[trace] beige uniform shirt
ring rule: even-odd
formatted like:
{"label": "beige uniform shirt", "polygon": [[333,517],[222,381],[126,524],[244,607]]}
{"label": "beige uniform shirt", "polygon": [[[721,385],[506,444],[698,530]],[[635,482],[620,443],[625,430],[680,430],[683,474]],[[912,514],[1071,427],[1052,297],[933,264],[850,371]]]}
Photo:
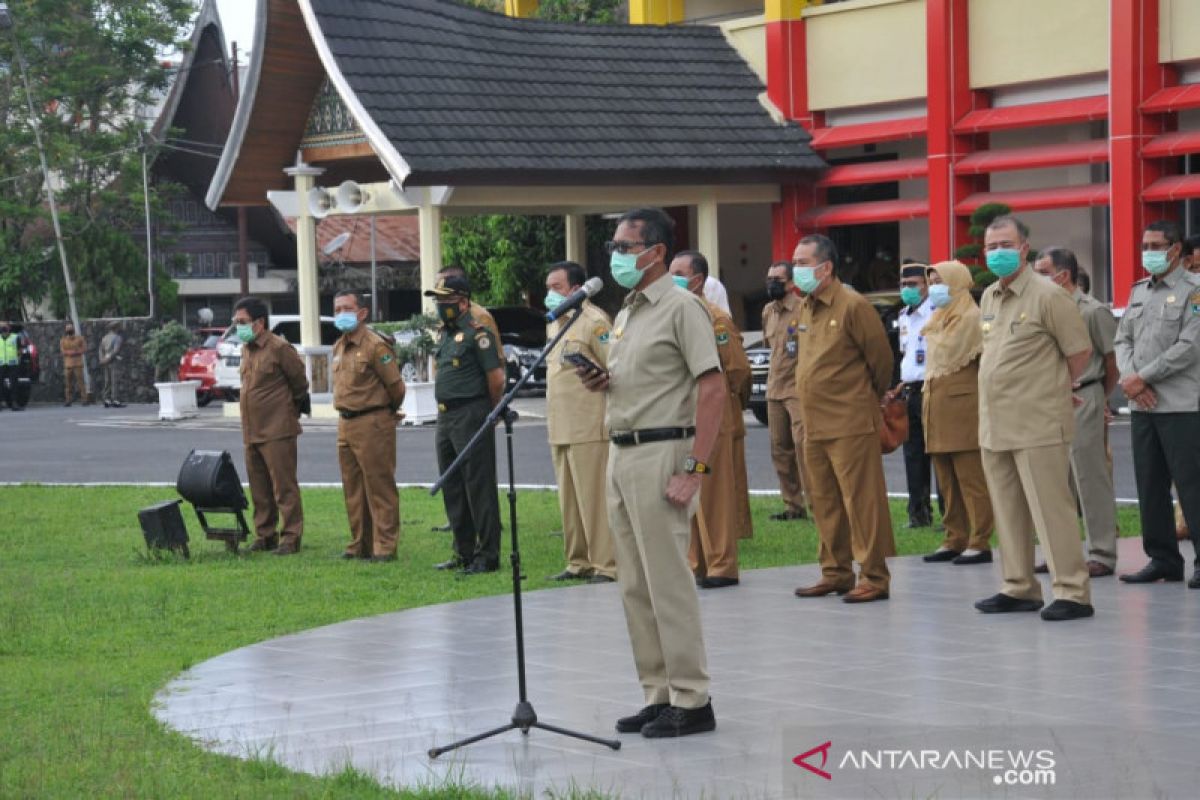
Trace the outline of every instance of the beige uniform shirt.
{"label": "beige uniform shirt", "polygon": [[686,427],[695,425],[698,377],[721,367],[711,322],[703,301],[675,285],[669,275],[665,274],[641,291],[631,291],[615,321],[609,346],[608,365],[610,376],[607,409],[607,426],[613,433],[666,427]]}
{"label": "beige uniform shirt", "polygon": [[835,278],[829,287],[817,295],[811,295],[802,302],[797,325],[798,351],[796,386],[807,439],[819,441],[863,435],[877,431],[881,422],[880,399],[891,383],[894,355],[878,313],[864,297]]}
{"label": "beige uniform shirt", "polygon": [[1071,442],[1074,431],[1074,413],[1067,357],[1086,351],[1091,347],[1087,329],[1072,297],[1025,267],[1006,289],[998,282],[988,287],[981,300],[982,352],[979,375],[979,446],[994,451],[1014,450]]}
{"label": "beige uniform shirt", "polygon": [[796,294],[789,292],[782,300],[769,302],[763,309],[763,323],[764,341],[771,351],[765,398],[769,400],[787,400],[796,397],[796,370],[798,347],[796,332],[799,321],[799,313],[802,301]]}
{"label": "beige uniform shirt", "polygon": [[84,337],[80,335],[62,337],[60,341],[60,350],[62,354],[64,367],[79,367],[83,365],[83,358],[86,351],[86,341]]}
{"label": "beige uniform shirt", "polygon": [[1103,381],[1105,377],[1105,358],[1114,352],[1114,340],[1117,329],[1117,321],[1108,307],[1090,295],[1076,288],[1073,298],[1087,328],[1091,342],[1092,355],[1086,368],[1077,381],[1081,386]]}
{"label": "beige uniform shirt", "polygon": [[[565,445],[607,441],[607,431],[605,427],[605,394],[587,390],[576,374],[574,366],[562,360],[564,353],[576,351],[603,368],[608,366],[608,350],[611,333],[611,322],[605,312],[586,300],[580,310],[580,318],[571,327],[547,357],[547,426],[550,445]],[[567,320],[557,320],[548,326],[548,336],[552,339]]]}
{"label": "beige uniform shirt", "polygon": [[495,319],[485,307],[472,301],[469,310],[473,318],[480,323],[492,333],[497,342],[501,341],[499,329]]}
{"label": "beige uniform shirt", "polygon": [[332,394],[336,410],[360,412],[378,408],[398,409],[403,401],[405,390],[393,348],[389,340],[360,324],[354,331],[342,334],[333,347],[334,390]]}
{"label": "beige uniform shirt", "polygon": [[266,330],[254,340],[242,346],[241,381],[239,400],[244,443],[256,444],[300,435],[299,410],[309,387],[304,363],[295,349],[286,340]]}

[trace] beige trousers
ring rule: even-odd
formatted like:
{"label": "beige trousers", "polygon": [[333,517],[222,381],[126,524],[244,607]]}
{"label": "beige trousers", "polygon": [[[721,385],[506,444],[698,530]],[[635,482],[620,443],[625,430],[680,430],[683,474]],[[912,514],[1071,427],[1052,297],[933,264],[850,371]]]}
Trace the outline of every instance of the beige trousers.
{"label": "beige trousers", "polygon": [[1090,603],[1090,582],[1085,564],[1073,499],[1068,485],[1069,445],[1062,444],[1008,451],[981,450],[982,460],[996,520],[1003,579],[1002,593],[1018,599],[1042,600],[1042,589],[1034,574],[1034,533],[1040,541],[1053,582],[1053,597],[1085,604]]}
{"label": "beige trousers", "polygon": [[773,464],[779,480],[782,497],[789,511],[805,510],[807,505],[805,469],[803,459],[804,430],[799,411],[799,401],[795,399],[783,400],[767,400],[768,427]]}
{"label": "beige trousers", "polygon": [[609,528],[605,501],[606,471],[609,444],[605,442],[589,442],[569,445],[552,445],[552,453],[558,488],[559,503],[564,535],[564,548],[568,571],[577,574],[596,574],[616,578],[615,550]]}
{"label": "beige trousers", "polygon": [[1084,400],[1083,404],[1075,409],[1076,433],[1070,449],[1070,458],[1072,479],[1071,487],[1082,513],[1088,544],[1088,557],[1111,568],[1115,568],[1117,557],[1117,530],[1115,497],[1111,467],[1107,457],[1106,424],[1104,415],[1105,401],[1102,383],[1096,382],[1075,392]]}
{"label": "beige trousers", "polygon": [[691,438],[624,447],[610,446],[607,473],[607,498],[609,522],[616,548],[619,582],[635,664],[647,704],[669,703],[682,708],[699,708],[707,704],[709,685],[698,598],[687,558],[691,518],[698,506],[698,495],[687,508],[677,508],[664,498],[669,477],[680,472],[693,444]]}

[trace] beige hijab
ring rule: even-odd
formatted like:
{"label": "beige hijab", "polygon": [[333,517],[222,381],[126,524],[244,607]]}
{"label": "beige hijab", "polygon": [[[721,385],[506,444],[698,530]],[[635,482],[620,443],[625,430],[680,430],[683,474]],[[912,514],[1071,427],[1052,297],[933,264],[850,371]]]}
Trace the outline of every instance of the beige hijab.
{"label": "beige hijab", "polygon": [[948,261],[929,266],[926,274],[936,272],[950,289],[950,303],[936,310],[925,325],[922,333],[926,341],[926,379],[952,374],[966,367],[981,354],[982,346],[982,335],[980,327],[980,311],[970,293],[973,280],[969,269],[958,261]]}

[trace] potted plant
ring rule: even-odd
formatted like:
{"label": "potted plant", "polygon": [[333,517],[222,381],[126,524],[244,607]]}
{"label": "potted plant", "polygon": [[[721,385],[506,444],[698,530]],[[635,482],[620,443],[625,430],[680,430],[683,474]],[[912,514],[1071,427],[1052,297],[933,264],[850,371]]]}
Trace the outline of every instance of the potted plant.
{"label": "potted plant", "polygon": [[393,337],[395,353],[406,385],[406,394],[403,407],[406,424],[420,424],[436,420],[437,408],[431,376],[431,360],[437,344],[432,333],[438,324],[437,318],[427,314],[418,314],[402,322],[375,326],[376,330]]}
{"label": "potted plant", "polygon": [[156,380],[155,386],[159,393],[160,407],[160,419],[176,420],[197,415],[196,396],[197,381],[177,382],[178,367],[191,342],[191,334],[179,322],[171,321],[149,335],[143,347],[143,359],[154,368]]}

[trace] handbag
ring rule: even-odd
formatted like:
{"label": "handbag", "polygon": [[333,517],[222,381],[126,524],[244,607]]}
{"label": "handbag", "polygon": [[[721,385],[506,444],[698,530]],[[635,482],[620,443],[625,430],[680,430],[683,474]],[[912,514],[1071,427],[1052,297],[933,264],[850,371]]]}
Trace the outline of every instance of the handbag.
{"label": "handbag", "polygon": [[883,454],[891,453],[901,446],[909,437],[909,424],[907,408],[907,401],[902,393],[881,401],[882,424],[880,428],[880,440],[881,450]]}

